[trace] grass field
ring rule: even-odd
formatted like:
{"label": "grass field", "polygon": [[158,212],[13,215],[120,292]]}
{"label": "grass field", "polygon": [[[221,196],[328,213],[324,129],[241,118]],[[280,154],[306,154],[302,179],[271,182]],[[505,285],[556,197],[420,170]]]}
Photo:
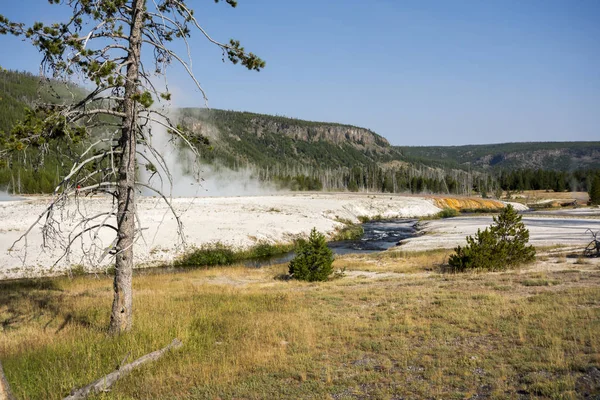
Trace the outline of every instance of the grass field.
{"label": "grass field", "polygon": [[325,283],[313,284],[281,280],[285,265],[259,269],[229,267],[181,272],[145,274],[134,278],[135,319],[133,332],[114,339],[106,334],[112,293],[110,277],[90,276],[0,283],[0,356],[8,379],[18,399],[57,399],[115,369],[119,365],[164,346],[177,336],[185,346],[155,363],[143,367],[117,383],[110,392],[97,398],[273,399],[278,398],[356,399],[431,398],[599,398],[600,386],[600,263],[553,253],[527,269],[505,273],[443,274],[436,268],[448,255],[438,252],[384,254],[338,259],[334,267],[346,269],[346,276]]}

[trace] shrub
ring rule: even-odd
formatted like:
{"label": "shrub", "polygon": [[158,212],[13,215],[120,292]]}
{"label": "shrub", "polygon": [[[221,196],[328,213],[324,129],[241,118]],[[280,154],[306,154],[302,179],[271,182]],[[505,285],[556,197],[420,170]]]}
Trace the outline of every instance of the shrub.
{"label": "shrub", "polygon": [[352,240],[356,240],[361,239],[364,234],[364,228],[360,225],[351,223],[340,228],[338,228],[336,232],[331,239],[335,241]]}
{"label": "shrub", "polygon": [[310,281],[326,281],[333,270],[332,264],[333,262],[333,252],[327,247],[324,235],[316,231],[316,228],[313,228],[307,241],[302,239],[298,245],[296,255],[289,265],[289,272],[292,277],[296,279]]}
{"label": "shrub", "polygon": [[221,243],[216,243],[212,245],[204,245],[186,254],[174,262],[175,267],[200,267],[217,266],[232,265],[236,260],[235,253],[228,247]]}
{"label": "shrub", "polygon": [[494,224],[484,230],[478,230],[477,235],[466,237],[467,243],[466,247],[459,246],[455,248],[455,254],[450,256],[449,263],[456,271],[462,271],[470,269],[477,269],[493,271],[502,270],[515,265],[531,262],[535,259],[535,249],[527,244],[529,240],[529,232],[521,220],[522,218],[510,204],[501,211],[501,213],[493,218]]}
{"label": "shrub", "polygon": [[503,209],[495,208],[489,208],[485,207],[483,208],[465,208],[461,209],[461,213],[466,214],[473,214],[494,213],[498,213]]}
{"label": "shrub", "polygon": [[224,266],[230,265],[247,260],[265,259],[290,252],[294,250],[295,244],[291,243],[287,244],[283,243],[278,243],[272,244],[265,241],[259,241],[256,245],[244,250],[238,250],[219,242],[211,244],[205,244],[198,248],[195,248],[176,259],[173,264],[176,267],[201,267]]}
{"label": "shrub", "polygon": [[71,266],[69,272],[70,276],[74,277],[77,276],[83,276],[87,274],[88,273],[86,270],[85,266],[81,264]]}
{"label": "shrub", "polygon": [[366,223],[370,221],[371,220],[368,216],[362,215],[360,216],[358,216],[357,219],[362,223]]}
{"label": "shrub", "polygon": [[252,259],[264,259],[287,253],[294,249],[294,244],[285,244],[277,243],[273,244],[265,241],[259,241],[259,242],[247,250],[238,254],[237,257],[239,260]]}
{"label": "shrub", "polygon": [[375,222],[379,221],[383,221],[390,218],[385,218],[381,215],[377,215],[370,217],[365,215],[362,215],[357,217],[357,219],[362,223]]}
{"label": "shrub", "polygon": [[443,219],[446,218],[451,218],[456,217],[460,215],[460,212],[455,209],[447,207],[448,208],[445,208],[441,211],[437,213],[437,217],[438,216]]}
{"label": "shrub", "polygon": [[435,220],[456,217],[460,215],[460,212],[455,209],[448,207],[447,207],[435,214],[419,218],[423,221],[431,220]]}

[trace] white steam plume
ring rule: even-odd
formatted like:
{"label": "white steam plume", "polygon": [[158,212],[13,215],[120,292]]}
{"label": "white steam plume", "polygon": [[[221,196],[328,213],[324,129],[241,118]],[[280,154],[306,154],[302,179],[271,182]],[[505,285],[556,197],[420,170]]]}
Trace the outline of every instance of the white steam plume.
{"label": "white steam plume", "polygon": [[10,194],[4,191],[0,191],[0,201],[9,201],[14,199]]}
{"label": "white steam plume", "polygon": [[[151,178],[152,173],[143,166],[148,162],[142,157],[138,155],[138,161],[140,165],[140,177],[142,182],[148,183],[156,189],[162,191],[166,196],[179,197],[220,196],[239,196],[262,195],[276,192],[274,187],[258,180],[250,169],[239,170],[235,171],[221,165],[197,164],[194,153],[185,146],[181,146],[174,140],[175,136],[168,133],[166,127],[153,122],[151,129],[151,135],[150,140],[154,148],[163,159],[172,177],[172,191],[166,175],[160,166],[156,156],[151,153],[149,149],[144,147],[140,149],[163,176],[162,182],[157,174]],[[143,187],[142,193],[149,196],[153,196],[157,193]]]}

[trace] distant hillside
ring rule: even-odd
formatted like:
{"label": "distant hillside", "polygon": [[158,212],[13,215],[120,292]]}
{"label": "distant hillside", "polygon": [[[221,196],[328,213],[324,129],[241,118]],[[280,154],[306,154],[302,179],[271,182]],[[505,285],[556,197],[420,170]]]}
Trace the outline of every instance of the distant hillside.
{"label": "distant hillside", "polygon": [[205,156],[210,159],[215,158],[226,160],[228,164],[251,164],[261,167],[282,163],[318,168],[335,168],[374,164],[401,159],[400,153],[390,146],[386,139],[368,129],[347,125],[307,121],[282,117],[243,112],[186,108],[179,110],[179,116],[182,123],[194,132],[202,134],[210,138],[214,149],[212,153]]}
{"label": "distant hillside", "polygon": [[205,162],[223,164],[231,169],[247,168],[255,172],[259,179],[297,190],[334,190],[398,192],[425,192],[470,193],[473,186],[491,189],[491,179],[484,173],[477,171],[470,172],[453,168],[440,168],[439,163],[407,162],[399,150],[391,146],[387,140],[369,129],[348,125],[324,122],[317,122],[245,112],[185,108],[178,110],[179,122],[193,132],[208,137],[212,147],[211,151],[201,151]]}
{"label": "distant hillside", "polygon": [[249,163],[260,166],[284,162],[327,168],[350,167],[357,165],[377,164],[385,168],[392,166],[415,164],[438,168],[487,171],[492,170],[502,170],[541,169],[557,171],[571,171],[579,169],[600,168],[600,142],[545,142],[511,143],[483,145],[410,147],[406,146],[390,146],[388,140],[368,129],[349,125],[307,121],[297,119],[243,112],[186,108],[180,110],[181,121],[191,129],[212,139],[215,149],[210,158],[228,159],[230,163]]}
{"label": "distant hillside", "polygon": [[14,124],[25,117],[25,108],[33,108],[35,103],[39,101],[46,103],[60,103],[83,98],[84,90],[74,85],[70,86],[54,81],[47,80],[26,72],[21,72],[5,70],[0,67],[0,131],[9,132]]}
{"label": "distant hillside", "polygon": [[[29,73],[5,70],[0,67],[0,135],[8,136],[13,126],[25,117],[26,108],[34,109],[36,102],[60,104],[84,98],[85,91],[79,87],[41,78]],[[7,190],[17,193],[47,193],[52,191],[70,166],[64,162],[64,156],[51,152],[44,157],[44,164],[41,168],[35,161],[38,153],[34,150],[28,149],[26,154],[15,154],[9,161],[0,159],[0,190]]]}
{"label": "distant hillside", "polygon": [[600,167],[600,142],[524,143],[439,147],[412,147],[390,146],[387,140],[368,129],[349,125],[310,121],[244,112],[187,108],[179,110],[179,121],[193,132],[207,136],[212,144],[212,151],[203,151],[205,162],[218,162],[234,169],[242,167],[254,169],[262,180],[274,182],[283,181],[286,187],[316,190],[368,190],[390,192],[439,192],[469,194],[473,190],[481,193],[498,192],[499,187],[508,190],[522,190],[536,188],[551,190],[585,190],[592,168]]}
{"label": "distant hillside", "polygon": [[421,160],[425,163],[439,161],[462,168],[468,167],[486,169],[508,170],[531,169],[541,169],[557,171],[571,171],[579,169],[600,168],[600,142],[530,142],[526,143],[512,143],[481,145],[414,147],[395,147],[406,159]]}
{"label": "distant hillside", "polygon": [[[413,147],[391,146],[385,138],[366,128],[327,122],[317,122],[246,112],[186,108],[177,110],[177,121],[193,132],[210,138],[211,149],[201,148],[201,154],[204,162],[231,169],[250,171],[258,180],[293,190],[336,190],[390,192],[473,194],[498,193],[499,189],[521,190],[529,188],[583,190],[587,187],[592,173],[589,168],[600,168],[600,142],[526,143],[440,147]],[[45,81],[32,74],[0,70],[0,133],[8,134],[15,123],[24,117],[26,108],[34,106],[37,101],[58,103],[76,100],[85,94],[83,89],[53,81]],[[28,148],[28,154],[16,154],[8,162],[0,159],[0,187],[18,193],[37,193],[51,191],[60,180],[68,166],[61,154],[52,152],[44,157],[45,164],[35,163],[35,151]],[[101,126],[93,135],[103,135]]]}

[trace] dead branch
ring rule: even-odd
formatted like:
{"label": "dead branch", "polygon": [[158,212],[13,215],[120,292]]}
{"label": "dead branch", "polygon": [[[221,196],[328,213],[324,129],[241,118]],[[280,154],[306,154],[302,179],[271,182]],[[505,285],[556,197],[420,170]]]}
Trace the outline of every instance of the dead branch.
{"label": "dead branch", "polygon": [[583,253],[585,257],[600,257],[600,242],[597,237],[600,232],[595,232],[590,229],[587,229],[586,232],[591,234],[592,238],[591,242],[585,248]]}
{"label": "dead branch", "polygon": [[[90,144],[79,156],[64,155],[64,160],[72,161],[73,166],[55,188],[51,202],[25,233],[12,244],[11,251],[23,246],[18,255],[24,265],[27,257],[27,238],[35,228],[40,227],[44,249],[60,249],[65,251],[57,263],[69,256],[75,240],[80,241],[84,256],[102,254],[101,260],[108,254],[113,254],[112,247],[106,248],[97,231],[104,228],[115,229],[108,222],[108,217],[102,221],[95,216],[88,217],[79,203],[82,198],[99,193],[109,194],[119,203],[119,171],[125,157],[129,163],[143,165],[144,159],[151,174],[146,183],[134,182],[140,188],[145,188],[159,195],[166,203],[176,222],[178,236],[185,246],[182,221],[172,204],[173,178],[161,150],[152,145],[152,125],[165,128],[176,146],[181,142],[198,160],[200,156],[198,148],[187,133],[177,128],[164,113],[151,106],[153,102],[171,101],[165,69],[172,64],[180,64],[206,100],[207,96],[193,72],[190,42],[190,28],[195,28],[212,44],[217,46],[234,64],[240,61],[249,69],[259,70],[265,64],[252,53],[246,53],[236,40],[224,44],[212,38],[196,19],[184,0],[161,0],[120,2],[110,9],[98,1],[67,0],[63,2],[72,8],[73,14],[65,24],[56,24],[60,29],[33,28],[27,36],[44,54],[40,74],[51,73],[53,78],[62,80],[68,85],[76,73],[82,81],[94,84],[95,88],[81,99],[71,90],[71,101],[59,105],[41,103],[38,108],[44,132],[20,139],[25,147],[39,147],[42,156],[49,151],[49,142],[40,140],[63,134],[73,145],[81,127],[86,135],[93,133],[92,128],[103,127],[102,139]],[[138,25],[139,44],[137,49],[132,48],[130,27],[137,6],[144,14]],[[131,154],[123,154],[125,136],[122,129],[116,129],[108,138],[105,131],[111,127],[132,129],[134,139],[130,145],[134,150]],[[38,43],[53,41],[64,44],[64,51],[53,54]],[[139,56],[142,44],[152,52],[154,71]],[[2,24],[10,34],[25,35],[24,24]],[[187,59],[171,47],[173,39],[183,40],[187,54]],[[155,83],[155,75],[164,77],[164,89]],[[80,220],[67,236],[68,222]],[[69,212],[72,198],[76,201],[76,212]],[[155,189],[151,184],[154,176],[160,177]],[[197,171],[193,171],[197,181],[201,182],[199,166]],[[48,128],[56,125],[61,127],[58,133]],[[89,249],[84,249],[84,239],[91,242]],[[142,145],[141,151],[135,150],[135,144]],[[136,221],[139,226],[139,217],[136,213]],[[141,227],[133,232],[142,232]]]}
{"label": "dead branch", "polygon": [[161,349],[148,354],[141,357],[129,364],[122,366],[115,371],[107,375],[84,387],[74,391],[68,396],[63,399],[66,400],[76,400],[85,399],[89,396],[98,393],[108,391],[111,386],[119,379],[129,373],[134,369],[148,362],[157,360],[170,350],[179,348],[182,346],[182,342],[178,339],[174,339],[169,345]]}
{"label": "dead branch", "polygon": [[149,185],[137,181],[134,183],[138,186],[143,187],[155,193],[162,198],[174,217],[177,225],[177,233],[183,244],[185,247],[186,239],[184,233],[183,224],[180,216],[176,211],[173,206],[171,197],[168,197],[159,190]]}

